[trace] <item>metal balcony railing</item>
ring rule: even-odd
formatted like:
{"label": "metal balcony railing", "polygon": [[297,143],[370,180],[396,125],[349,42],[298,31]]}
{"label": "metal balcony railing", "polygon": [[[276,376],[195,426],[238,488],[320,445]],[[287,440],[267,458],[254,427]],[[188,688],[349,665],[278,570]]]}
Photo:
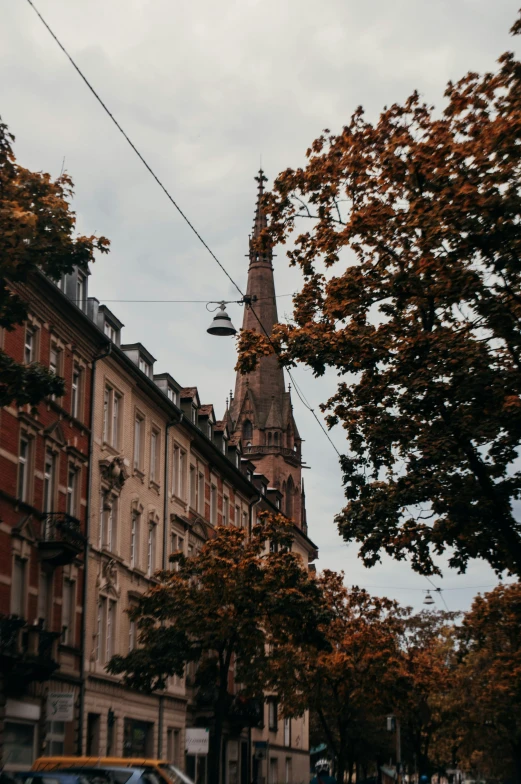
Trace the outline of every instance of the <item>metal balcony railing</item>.
{"label": "metal balcony railing", "polygon": [[81,531],[81,524],[78,519],[66,513],[58,512],[45,513],[42,519],[42,540],[45,542],[64,542],[82,548],[85,542],[85,538]]}

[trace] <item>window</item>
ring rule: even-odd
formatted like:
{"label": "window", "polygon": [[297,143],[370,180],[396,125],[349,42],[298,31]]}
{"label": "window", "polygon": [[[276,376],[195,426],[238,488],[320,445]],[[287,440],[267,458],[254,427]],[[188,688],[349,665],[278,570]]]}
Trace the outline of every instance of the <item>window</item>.
{"label": "window", "polygon": [[139,567],[139,546],[140,524],[140,514],[135,511],[132,513],[131,528],[130,557],[130,565],[134,568]]}
{"label": "window", "polygon": [[289,784],[293,781],[292,772],[292,761],[291,757],[287,757],[285,761],[285,784]]}
{"label": "window", "polygon": [[104,333],[113,343],[117,343],[117,331],[115,327],[106,320],[104,323]]}
{"label": "window", "polygon": [[76,601],[76,587],[75,582],[69,579],[65,578],[63,583],[62,604],[62,640],[63,644],[73,646],[75,642]]}
{"label": "window", "polygon": [[242,526],[245,531],[248,527],[248,517],[247,512],[243,511],[242,518]]}
{"label": "window", "polygon": [[120,426],[122,403],[121,395],[114,390],[111,386],[106,386],[104,393],[103,431],[103,441],[117,449],[119,445],[120,433]]}
{"label": "window", "polygon": [[160,468],[159,465],[160,461],[159,448],[159,432],[156,430],[152,430],[151,434],[150,451],[150,480],[158,483],[159,479],[159,472]]}
{"label": "window", "polygon": [[239,527],[240,523],[240,509],[238,505],[236,505],[235,508],[235,512],[234,521],[236,526]]}
{"label": "window", "polygon": [[223,435],[222,446],[222,450],[223,454],[226,454],[227,442]]}
{"label": "window", "polygon": [[53,571],[46,571],[40,564],[40,572],[38,590],[38,606],[37,610],[39,623],[45,628],[52,626],[52,612],[53,590]]}
{"label": "window", "polygon": [[215,485],[211,485],[210,502],[210,522],[215,526],[217,522],[217,488]]}
{"label": "window", "polygon": [[4,725],[4,734],[3,759],[22,768],[30,768],[36,755],[35,742],[35,731],[36,725],[32,724],[7,720]]}
{"label": "window", "polygon": [[77,278],[76,287],[76,303],[78,307],[82,310],[84,310],[85,290],[85,280],[82,275],[78,274]]}
{"label": "window", "polygon": [[[49,755],[63,755],[65,747],[65,723],[61,721],[52,721],[47,722],[46,735],[46,750]],[[51,777],[50,779],[51,783],[53,780]]]}
{"label": "window", "polygon": [[190,489],[189,487],[190,497],[190,505],[192,509],[196,508],[197,491],[196,476],[196,470],[195,466],[191,465],[190,468],[189,477]]}
{"label": "window", "polygon": [[[171,533],[171,553],[181,552],[184,553],[184,538],[175,533]],[[175,563],[171,563],[170,567],[172,571],[173,570],[177,570],[179,566]]]}
{"label": "window", "polygon": [[152,576],[155,571],[155,559],[156,537],[156,526],[153,522],[149,522],[149,526],[147,548],[147,572],[149,576]]}
{"label": "window", "polygon": [[31,325],[27,325],[25,333],[24,354],[24,364],[30,364],[35,361],[36,357],[36,332],[35,328]]}
{"label": "window", "polygon": [[99,663],[106,664],[114,654],[115,646],[115,638],[116,602],[105,597],[100,597],[98,605],[97,632],[97,637],[96,658]]}
{"label": "window", "polygon": [[107,498],[102,491],[101,503],[100,526],[100,547],[112,552],[116,552],[117,546],[118,512],[118,497]]}
{"label": "window", "polygon": [[268,699],[268,726],[270,731],[277,731],[278,723],[278,716],[277,701],[273,698]]}
{"label": "window", "polygon": [[[57,375],[61,374],[62,356],[62,352],[55,343],[51,343],[49,361],[49,368],[50,372]],[[56,399],[56,395],[53,394],[51,397],[52,401]]]}
{"label": "window", "polygon": [[27,502],[29,499],[30,477],[30,468],[31,446],[30,440],[26,435],[22,435],[20,441],[18,475],[18,490],[17,495],[20,500]]}
{"label": "window", "polygon": [[228,497],[224,496],[223,499],[223,504],[222,525],[224,526],[228,526],[229,522],[229,501]]}
{"label": "window", "polygon": [[13,563],[13,567],[11,585],[11,613],[20,617],[25,617],[26,591],[26,560],[19,557],[15,556]]}
{"label": "window", "polygon": [[204,475],[201,471],[198,476],[198,507],[197,511],[204,516],[205,510],[205,482]]}
{"label": "window", "polygon": [[134,470],[142,470],[143,462],[143,454],[142,456],[144,439],[143,440],[144,432],[144,420],[140,415],[136,415],[135,421],[134,438]]}
{"label": "window", "polygon": [[211,422],[208,422],[207,427],[207,434],[209,439],[213,438],[212,437],[212,426]]}
{"label": "window", "polygon": [[253,429],[251,421],[247,420],[245,420],[243,424],[243,438],[246,442],[251,441],[253,434]]}
{"label": "window", "polygon": [[291,722],[290,718],[284,718],[284,746],[290,746],[291,744]]}
{"label": "window", "polygon": [[71,413],[73,417],[79,419],[81,418],[80,414],[81,376],[81,370],[77,364],[74,364],[72,376],[71,393]]}
{"label": "window", "polygon": [[67,513],[72,516],[77,516],[78,506],[78,486],[79,472],[74,466],[69,466],[68,472],[67,491]]}
{"label": "window", "polygon": [[139,368],[145,375],[150,376],[150,366],[141,356],[139,357],[138,366]]}
{"label": "window", "polygon": [[278,759],[274,757],[270,758],[268,784],[277,784],[278,780]]}
{"label": "window", "polygon": [[129,652],[135,649],[136,645],[137,637],[137,630],[136,621],[132,620],[129,620]]}
{"label": "window", "polygon": [[197,410],[195,406],[192,406],[191,411],[191,419],[194,424],[197,422]]}
{"label": "window", "polygon": [[177,393],[173,388],[169,387],[167,389],[167,393],[168,399],[172,402],[177,405]]}
{"label": "window", "polygon": [[187,456],[185,451],[181,450],[179,458],[179,487],[178,494],[180,498],[185,499],[186,493],[186,468]]}
{"label": "window", "polygon": [[179,465],[180,447],[175,444],[173,448],[172,473],[172,484],[171,491],[172,495],[178,495],[179,477]]}
{"label": "window", "polygon": [[43,508],[44,512],[49,513],[54,512],[55,486],[55,455],[51,450],[47,449],[45,453],[44,468],[44,489]]}

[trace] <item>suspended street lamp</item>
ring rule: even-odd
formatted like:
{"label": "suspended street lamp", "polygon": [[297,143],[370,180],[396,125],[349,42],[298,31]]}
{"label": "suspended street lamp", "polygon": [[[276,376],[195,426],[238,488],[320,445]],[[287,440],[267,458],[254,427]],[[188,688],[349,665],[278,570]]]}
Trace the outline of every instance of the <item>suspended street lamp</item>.
{"label": "suspended street lamp", "polygon": [[[251,303],[257,301],[257,296],[245,296],[239,301],[229,301],[211,302],[207,303],[206,308],[211,312],[217,311],[207,331],[209,334],[217,336],[232,336],[237,334],[237,330],[234,326],[225,308],[227,304],[251,305]],[[209,308],[208,305],[216,305],[216,308]]]}
{"label": "suspended street lamp", "polygon": [[431,594],[430,590],[427,590],[425,598],[423,604],[426,605],[431,605],[435,604],[435,602]]}

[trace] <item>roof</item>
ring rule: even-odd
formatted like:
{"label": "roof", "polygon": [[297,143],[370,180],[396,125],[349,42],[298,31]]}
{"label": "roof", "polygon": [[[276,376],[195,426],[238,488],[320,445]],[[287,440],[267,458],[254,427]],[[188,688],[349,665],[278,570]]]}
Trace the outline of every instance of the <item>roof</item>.
{"label": "roof", "polygon": [[214,415],[214,411],[213,404],[202,404],[199,409],[199,416],[210,416]]}
{"label": "roof", "polygon": [[182,388],[180,391],[181,398],[188,398],[192,399],[197,396],[198,396],[198,392],[197,387],[188,387],[186,388]]}

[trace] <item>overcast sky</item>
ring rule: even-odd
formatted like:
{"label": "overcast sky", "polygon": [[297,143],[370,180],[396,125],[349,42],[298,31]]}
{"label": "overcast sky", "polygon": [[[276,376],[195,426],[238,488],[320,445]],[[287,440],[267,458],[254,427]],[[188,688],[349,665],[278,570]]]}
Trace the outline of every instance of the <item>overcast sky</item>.
{"label": "overcast sky", "polygon": [[[305,150],[325,127],[338,132],[360,103],[374,120],[384,105],[402,101],[416,88],[429,101],[442,108],[445,85],[470,70],[492,70],[499,54],[517,44],[508,34],[520,0],[225,0],[35,0],[36,6],[240,287],[246,282],[248,236],[253,220],[255,175],[260,159],[270,182],[283,168],[303,165]],[[125,324],[123,342],[141,341],[156,358],[155,372],[169,371],[183,386],[198,385],[202,403],[213,402],[219,418],[234,380],[235,343],[205,334],[210,318],[203,304],[176,304],[109,302],[113,300],[161,299],[204,300],[233,299],[237,293],[168,201],[94,99],[25,0],[0,0],[0,115],[16,136],[15,153],[24,166],[58,175],[64,165],[75,181],[78,227],[81,232],[105,234],[112,241],[112,252],[95,265],[88,292],[107,304]],[[305,472],[310,535],[320,548],[320,566],[344,571],[349,582],[420,608],[429,585],[405,564],[387,560],[370,570],[363,569],[355,545],[346,545],[337,534],[333,518],[344,502],[336,456],[309,412],[295,398],[294,409],[310,470]],[[445,569],[443,580],[436,580],[450,609],[467,609],[478,586],[492,586],[497,580],[485,564],[476,561],[463,577]],[[335,389],[334,375],[318,381],[301,368],[294,374],[313,407]],[[299,273],[289,269],[282,249],[275,260],[277,294],[289,294],[299,287]],[[279,315],[291,312],[291,297],[278,299]],[[243,314],[237,305],[228,309],[238,327]],[[333,431],[332,438],[342,452],[342,433]]]}

